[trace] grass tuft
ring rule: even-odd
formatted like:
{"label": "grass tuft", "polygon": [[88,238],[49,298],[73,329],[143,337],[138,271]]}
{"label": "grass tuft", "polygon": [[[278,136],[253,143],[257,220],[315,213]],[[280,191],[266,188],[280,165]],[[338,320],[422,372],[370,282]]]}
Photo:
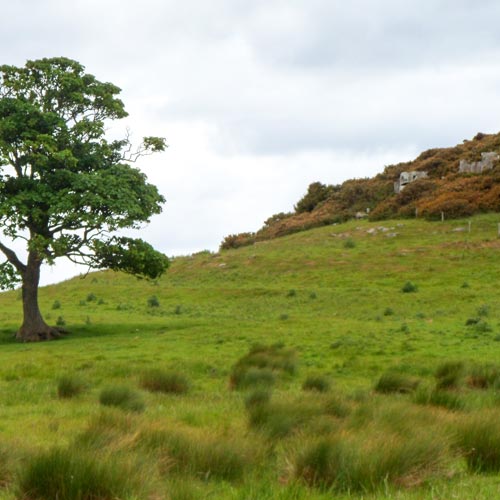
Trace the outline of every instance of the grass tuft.
{"label": "grass tuft", "polygon": [[325,376],[319,375],[312,375],[307,377],[302,386],[302,389],[307,391],[328,392],[330,389],[330,381]]}
{"label": "grass tuft", "polygon": [[445,439],[436,438],[432,432],[422,432],[417,436],[386,435],[382,437],[345,435],[339,435],[329,438],[324,438],[306,448],[297,458],[295,464],[295,475],[310,485],[323,489],[347,492],[376,490],[389,484],[412,486],[421,483],[428,477],[439,472],[448,458],[448,445]]}
{"label": "grass tuft", "polygon": [[389,393],[409,393],[414,391],[418,386],[420,381],[417,378],[393,371],[387,371],[381,375],[374,388],[376,392],[388,394]]}
{"label": "grass tuft", "polygon": [[157,392],[179,394],[184,394],[189,391],[190,383],[185,375],[175,372],[166,372],[158,369],[145,372],[142,377],[140,383],[143,388],[151,392]]}
{"label": "grass tuft", "polygon": [[236,481],[241,479],[247,470],[253,466],[253,454],[243,441],[229,439],[217,436],[192,436],[184,432],[153,429],[146,429],[138,438],[139,444],[157,453],[161,463],[165,464],[165,473],[175,473],[188,474],[205,479],[215,478],[230,481]]}
{"label": "grass tuft", "polygon": [[121,465],[116,459],[110,460],[104,460],[75,449],[62,449],[57,448],[33,455],[26,460],[18,478],[18,485],[21,498],[43,500],[113,500],[117,498],[129,498],[140,489],[136,476],[132,470]]}
{"label": "grass tuft", "polygon": [[473,472],[496,472],[500,471],[500,413],[497,411],[484,411],[470,416],[465,417],[458,429],[456,436],[457,441],[462,451],[469,469]]}
{"label": "grass tuft", "polygon": [[138,392],[124,386],[107,387],[101,391],[99,400],[102,405],[117,407],[125,411],[142,412],[145,408],[145,404],[141,396]]}
{"label": "grass tuft", "polygon": [[416,285],[410,281],[407,281],[403,286],[401,290],[404,293],[413,293],[417,291],[418,289],[417,285]]}
{"label": "grass tuft", "polygon": [[238,389],[256,386],[264,386],[268,387],[273,385],[278,376],[282,376],[286,374],[291,375],[295,373],[296,369],[296,357],[294,351],[286,348],[280,344],[269,346],[255,345],[248,354],[241,358],[233,367],[230,377],[230,387]]}
{"label": "grass tuft", "polygon": [[65,375],[59,378],[57,386],[57,393],[59,398],[64,399],[68,399],[77,396],[82,393],[86,389],[86,385],[84,381],[80,378],[75,375]]}
{"label": "grass tuft", "polygon": [[441,389],[457,388],[460,384],[462,380],[465,373],[465,364],[461,361],[449,361],[443,363],[439,365],[435,373],[436,383],[436,388]]}

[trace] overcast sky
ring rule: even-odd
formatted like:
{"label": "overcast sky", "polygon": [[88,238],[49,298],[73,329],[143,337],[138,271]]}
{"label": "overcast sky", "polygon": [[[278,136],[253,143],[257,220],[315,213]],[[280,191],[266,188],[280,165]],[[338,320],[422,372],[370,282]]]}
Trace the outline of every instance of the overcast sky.
{"label": "overcast sky", "polygon": [[[259,229],[265,219],[276,212],[290,211],[311,182],[338,183],[350,178],[372,176],[389,164],[412,159],[423,149],[453,145],[480,132],[492,133],[500,130],[500,2],[493,0],[125,0],[0,0],[3,21],[0,33],[0,64],[24,65],[27,59],[62,56],[78,60],[96,77],[120,86],[129,118],[114,123],[112,134],[123,134],[128,126],[138,140],[145,135],[165,136],[170,146],[166,153],[145,159],[140,166],[167,199],[164,209],[140,235],[168,255],[186,254],[205,249],[215,250],[226,234]],[[59,281],[79,271],[67,265],[43,270],[43,283]]]}

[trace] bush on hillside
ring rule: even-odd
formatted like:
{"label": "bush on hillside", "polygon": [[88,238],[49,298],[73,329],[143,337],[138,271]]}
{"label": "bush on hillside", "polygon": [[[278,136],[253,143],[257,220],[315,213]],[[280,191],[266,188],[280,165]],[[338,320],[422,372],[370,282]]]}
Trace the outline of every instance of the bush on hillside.
{"label": "bush on hillside", "polygon": [[307,192],[297,203],[294,208],[296,213],[311,212],[322,202],[329,198],[333,191],[333,186],[329,185],[325,185],[319,182],[314,182],[309,185]]}
{"label": "bush on hillside", "polygon": [[249,232],[244,232],[237,234],[233,234],[226,236],[220,245],[220,250],[233,249],[254,244],[256,240],[255,237],[255,233]]}

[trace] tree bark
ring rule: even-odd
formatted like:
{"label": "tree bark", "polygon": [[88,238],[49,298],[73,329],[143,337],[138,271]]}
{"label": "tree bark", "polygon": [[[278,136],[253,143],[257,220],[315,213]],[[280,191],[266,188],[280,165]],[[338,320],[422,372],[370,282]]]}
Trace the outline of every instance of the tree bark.
{"label": "tree bark", "polygon": [[60,337],[62,332],[57,328],[49,326],[44,320],[41,314],[38,303],[38,291],[40,275],[41,260],[35,252],[29,252],[26,268],[22,274],[22,290],[23,312],[23,322],[15,337],[24,342],[32,342],[55,339]]}

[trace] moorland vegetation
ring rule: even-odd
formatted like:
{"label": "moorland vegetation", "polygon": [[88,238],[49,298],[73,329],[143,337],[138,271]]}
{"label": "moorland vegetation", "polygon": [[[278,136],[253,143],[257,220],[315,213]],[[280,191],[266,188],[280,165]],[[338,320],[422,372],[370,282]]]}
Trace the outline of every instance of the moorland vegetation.
{"label": "moorland vegetation", "polygon": [[[398,218],[405,219],[419,217],[429,220],[451,219],[500,210],[500,161],[492,162],[492,168],[480,173],[459,172],[460,161],[474,162],[480,160],[482,153],[500,152],[500,134],[488,134],[478,133],[475,137],[453,147],[431,149],[421,153],[415,160],[385,167],[382,173],[370,178],[348,180],[339,185],[327,185],[317,182],[310,184],[305,195],[296,204],[293,212],[275,214],[267,219],[259,231],[227,235],[221,244],[222,249],[235,248],[313,228],[346,221],[360,215],[367,216],[371,221]],[[402,172],[427,172],[427,177],[416,180],[396,194],[394,187]]]}

